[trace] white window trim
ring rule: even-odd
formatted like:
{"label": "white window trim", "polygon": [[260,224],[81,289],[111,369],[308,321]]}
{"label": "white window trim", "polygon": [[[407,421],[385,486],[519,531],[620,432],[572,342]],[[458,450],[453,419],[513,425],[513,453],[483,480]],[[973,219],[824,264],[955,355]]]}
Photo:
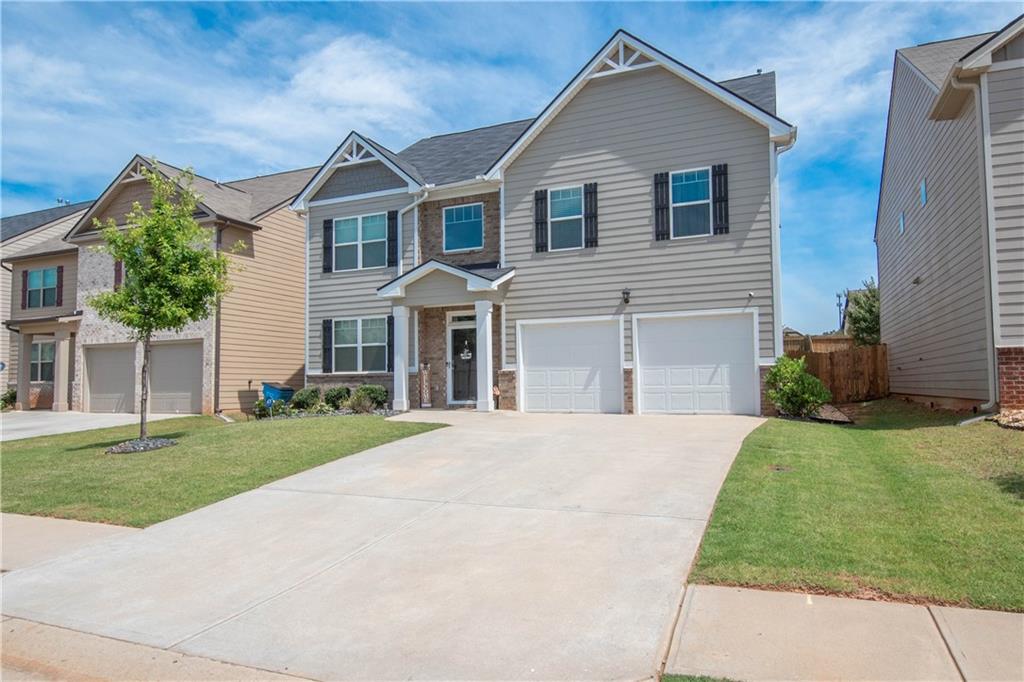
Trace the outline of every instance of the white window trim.
{"label": "white window trim", "polygon": [[[383,269],[387,267],[387,211],[377,212],[355,216],[345,216],[332,219],[332,245],[331,264],[332,272],[351,272],[369,270]],[[363,242],[363,219],[383,214],[385,218],[385,236],[383,240],[376,239]],[[377,266],[363,267],[363,243],[376,243],[381,241],[385,243],[385,261],[383,265]],[[353,244],[357,246],[357,268],[336,269],[336,249],[340,246],[349,246]],[[336,232],[336,223],[340,221],[357,219],[357,242],[345,242],[340,244],[334,239]]]}
{"label": "white window trim", "polygon": [[[442,207],[442,253],[449,254],[463,253],[475,251],[480,251],[484,249],[486,237],[486,220],[484,214],[484,206],[483,202],[475,202],[464,204],[455,204]],[[474,247],[450,250],[446,248],[447,223],[446,218],[448,209],[471,207],[474,206],[481,206],[481,227],[480,246]]]}
{"label": "white window trim", "polygon": [[[332,344],[331,348],[332,354],[332,374],[350,375],[361,374],[385,374],[390,373],[387,369],[387,315],[383,316],[353,317],[332,318]],[[362,351],[364,346],[362,338],[363,332],[363,320],[384,319],[385,327],[385,339],[383,344],[375,343],[365,345],[370,347],[383,346],[385,350],[385,365],[383,370],[363,370],[363,356]],[[357,370],[339,370],[336,366],[335,348],[356,348]],[[336,322],[357,321],[356,328],[357,335],[356,344],[341,344],[337,342]]]}
{"label": "white window trim", "polygon": [[[712,170],[710,166],[701,167],[671,171],[669,174],[669,192],[670,204],[669,208],[670,228],[670,240],[685,239],[705,238],[713,235],[714,231],[712,205]],[[684,202],[676,203],[672,201],[672,179],[674,175],[679,174],[697,172],[706,170],[708,174],[708,199],[704,200]],[[704,234],[675,236],[674,231],[674,208],[679,207],[703,204],[707,203],[708,207],[709,225],[708,232]]]}
{"label": "white window trim", "polygon": [[[584,184],[548,188],[547,208],[548,251],[571,251],[583,249],[585,244],[585,207]],[[578,217],[580,221],[580,246],[572,247],[554,248],[552,238],[552,229],[554,221],[560,221],[575,220],[576,216],[564,216],[553,220],[551,216],[551,204],[552,206],[551,194],[556,191],[572,190],[570,189],[580,189],[580,213]]]}
{"label": "white window trim", "polygon": [[[57,266],[52,266],[48,267],[28,269],[26,278],[25,307],[27,309],[50,308],[57,307],[57,295],[59,287],[59,282],[57,282]],[[41,281],[45,283],[45,272],[48,270],[54,270],[55,285],[51,287],[42,286],[38,288],[31,288],[28,283],[33,272],[42,272]],[[40,305],[36,306],[31,306],[29,293],[32,291],[40,291]],[[46,305],[44,291],[52,288],[55,293],[53,305]]]}
{"label": "white window trim", "polygon": [[[51,380],[45,380],[41,378],[41,367],[45,363],[41,360],[42,356],[42,350],[40,347],[39,361],[32,360],[31,350],[29,360],[29,375],[30,383],[50,383]],[[56,364],[55,341],[53,340],[32,341],[32,347],[45,345],[54,346],[54,359],[48,363],[54,365],[54,377],[55,375]],[[39,378],[32,378],[38,376]]]}

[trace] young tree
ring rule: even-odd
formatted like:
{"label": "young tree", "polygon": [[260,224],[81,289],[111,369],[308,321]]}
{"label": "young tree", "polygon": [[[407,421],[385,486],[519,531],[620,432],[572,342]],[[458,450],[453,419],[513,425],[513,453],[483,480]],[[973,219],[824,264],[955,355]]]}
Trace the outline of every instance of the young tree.
{"label": "young tree", "polygon": [[863,282],[863,290],[858,292],[847,291],[847,320],[851,335],[857,345],[874,345],[880,343],[880,304],[879,291],[873,277]]}
{"label": "young tree", "polygon": [[147,421],[151,340],[155,333],[165,330],[181,331],[188,323],[207,319],[228,288],[229,259],[214,245],[212,231],[199,225],[192,216],[200,199],[192,187],[194,174],[188,169],[176,178],[168,179],[158,172],[143,167],[142,172],[152,191],[152,205],[144,210],[137,201],[126,217],[126,227],[119,229],[111,218],[104,224],[94,219],[95,226],[101,230],[104,244],[97,249],[107,253],[122,264],[122,284],[113,290],[94,295],[87,300],[100,317],[123,325],[129,329],[134,339],[142,342],[144,351],[141,384],[140,440],[147,438]]}

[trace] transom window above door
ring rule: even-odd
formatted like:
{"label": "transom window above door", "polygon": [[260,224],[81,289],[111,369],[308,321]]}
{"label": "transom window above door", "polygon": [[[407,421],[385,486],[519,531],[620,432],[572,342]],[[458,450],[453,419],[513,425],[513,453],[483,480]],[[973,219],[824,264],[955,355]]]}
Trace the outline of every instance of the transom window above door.
{"label": "transom window above door", "polygon": [[584,239],[583,202],[583,186],[549,190],[549,228],[550,232],[549,245],[550,250],[561,250],[582,248]]}
{"label": "transom window above door", "polygon": [[27,284],[26,307],[31,308],[55,306],[57,301],[57,267],[27,271]]}
{"label": "transom window above door", "polygon": [[443,249],[446,253],[462,251],[477,250],[483,247],[484,234],[483,229],[483,203],[472,204],[448,207],[444,208],[443,215],[444,245]]}
{"label": "transom window above door", "polygon": [[333,333],[334,347],[333,372],[387,372],[387,317],[357,319],[335,320]]}
{"label": "transom window above door", "polygon": [[710,167],[676,172],[671,174],[671,238],[678,238],[711,235],[711,212]]}
{"label": "transom window above door", "polygon": [[337,271],[385,267],[386,263],[387,237],[387,213],[381,213],[355,217],[336,219],[334,223],[334,263],[333,270]]}

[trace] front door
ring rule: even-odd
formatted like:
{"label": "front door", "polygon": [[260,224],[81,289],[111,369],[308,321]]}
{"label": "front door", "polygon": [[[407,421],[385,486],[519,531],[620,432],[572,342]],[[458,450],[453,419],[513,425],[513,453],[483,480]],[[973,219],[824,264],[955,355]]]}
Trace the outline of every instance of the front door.
{"label": "front door", "polygon": [[471,327],[455,327],[450,330],[449,349],[450,385],[449,400],[453,403],[471,403],[476,401],[476,366],[477,362],[476,353],[476,329]]}

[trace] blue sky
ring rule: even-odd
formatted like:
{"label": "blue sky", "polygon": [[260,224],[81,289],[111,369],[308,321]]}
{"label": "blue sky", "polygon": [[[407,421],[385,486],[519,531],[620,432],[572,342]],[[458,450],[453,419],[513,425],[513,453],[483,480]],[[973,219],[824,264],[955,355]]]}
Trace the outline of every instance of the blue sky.
{"label": "blue sky", "polygon": [[94,198],[136,151],[220,180],[320,164],[350,129],[358,129],[396,150],[423,136],[534,116],[619,26],[626,29],[719,81],[761,69],[777,71],[780,115],[799,126],[799,142],[779,163],[782,198],[784,323],[809,333],[836,327],[835,293],[875,274],[873,229],[893,53],[897,47],[998,29],[1020,12],[1019,3],[901,3],[475,4],[107,3],[39,4],[3,2],[0,7],[2,57],[1,212],[5,216],[54,205],[58,196],[74,201]]}

